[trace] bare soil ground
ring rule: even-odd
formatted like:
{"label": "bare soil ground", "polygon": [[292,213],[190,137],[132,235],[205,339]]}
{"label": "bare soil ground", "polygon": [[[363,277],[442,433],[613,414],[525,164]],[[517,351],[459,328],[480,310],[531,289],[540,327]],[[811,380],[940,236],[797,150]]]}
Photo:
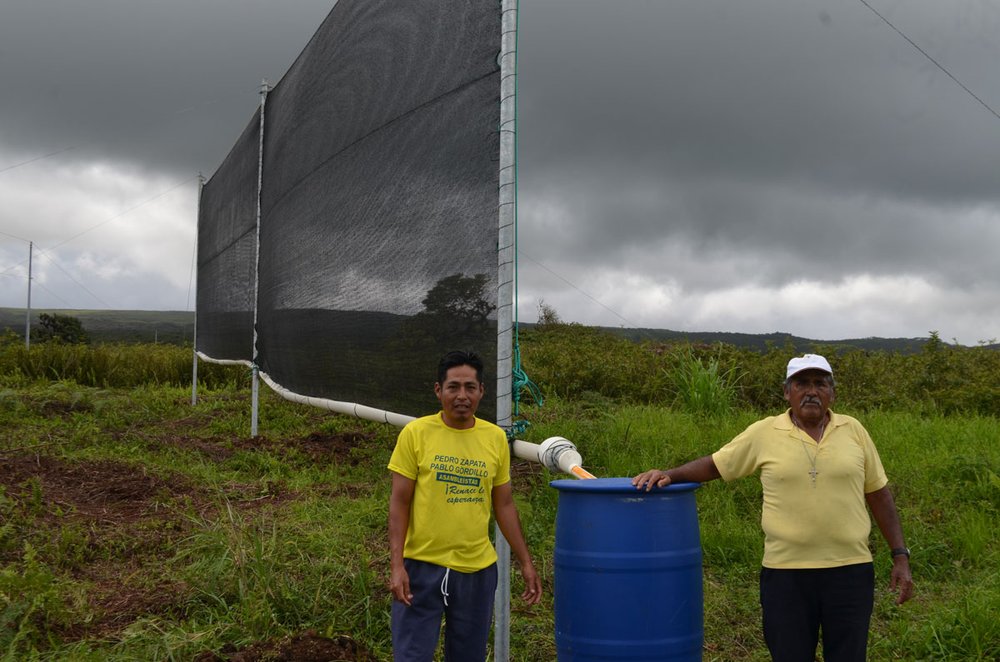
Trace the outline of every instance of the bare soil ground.
{"label": "bare soil ground", "polygon": [[[57,632],[65,641],[93,637],[112,638],[135,620],[148,616],[168,616],[181,613],[190,591],[183,583],[172,582],[143,571],[143,562],[171,554],[175,542],[191,531],[193,516],[211,516],[217,507],[216,497],[181,474],[154,474],[132,464],[108,460],[70,461],[38,453],[16,451],[0,455],[0,487],[36,530],[51,530],[53,538],[66,529],[76,533],[71,573],[91,586],[86,599],[91,617]],[[172,430],[165,435],[147,433],[146,442],[190,448],[212,461],[224,461],[240,450],[304,454],[310,462],[358,464],[352,449],[369,436],[362,433],[318,434],[291,440],[200,438],[187,437]],[[259,642],[240,650],[205,651],[199,661],[250,662],[268,660],[313,662],[336,661],[377,661],[369,651],[348,636],[327,638],[308,631],[284,640]],[[236,497],[230,505],[243,510],[272,508],[297,496],[282,486],[268,486],[267,494],[260,496],[260,486],[232,485],[226,491]]]}
{"label": "bare soil ground", "polygon": [[255,644],[240,650],[225,648],[218,653],[205,652],[195,658],[195,662],[330,662],[336,661],[379,662],[348,635],[334,638],[320,637],[310,630],[300,634],[280,640]]}

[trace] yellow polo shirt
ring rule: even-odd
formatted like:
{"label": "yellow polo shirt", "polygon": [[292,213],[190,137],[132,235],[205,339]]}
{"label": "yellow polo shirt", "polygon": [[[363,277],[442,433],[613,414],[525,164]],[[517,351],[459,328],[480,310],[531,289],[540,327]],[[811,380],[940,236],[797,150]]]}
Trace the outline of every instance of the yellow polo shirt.
{"label": "yellow polo shirt", "polygon": [[388,466],[389,470],[416,481],[404,547],[404,557],[436,564],[462,572],[476,572],[496,562],[497,556],[489,538],[489,523],[492,511],[492,488],[510,482],[510,459],[508,442],[504,431],[496,425],[477,418],[472,428],[463,430],[446,427],[439,414],[418,418],[406,425],[400,433]]}
{"label": "yellow polo shirt", "polygon": [[[778,416],[770,417],[753,424],[712,456],[723,479],[729,481],[760,471],[763,495],[761,524],[766,537],[762,566],[780,569],[825,568],[872,561],[868,545],[871,522],[864,495],[884,487],[888,481],[874,444],[864,427],[855,418],[830,412],[831,419],[819,443],[792,424],[789,411]],[[814,482],[810,472],[814,467],[817,473]]]}

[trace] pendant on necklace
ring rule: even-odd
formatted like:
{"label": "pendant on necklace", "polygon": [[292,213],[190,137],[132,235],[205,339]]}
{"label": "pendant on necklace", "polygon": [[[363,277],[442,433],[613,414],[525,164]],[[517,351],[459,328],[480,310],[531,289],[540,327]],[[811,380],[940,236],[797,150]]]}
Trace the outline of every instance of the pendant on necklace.
{"label": "pendant on necklace", "polygon": [[816,480],[818,475],[817,462],[819,450],[818,447],[815,454],[813,455],[809,453],[805,440],[800,438],[799,441],[810,465],[809,476],[810,474],[812,487],[816,489]]}

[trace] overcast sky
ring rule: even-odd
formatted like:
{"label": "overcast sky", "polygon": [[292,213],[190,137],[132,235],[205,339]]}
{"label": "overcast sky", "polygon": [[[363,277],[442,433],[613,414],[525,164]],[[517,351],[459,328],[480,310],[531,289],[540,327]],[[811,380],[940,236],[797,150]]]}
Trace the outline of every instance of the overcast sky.
{"label": "overcast sky", "polygon": [[[565,320],[604,325],[753,333],[787,332],[817,339],[926,336],[932,330],[968,345],[1000,337],[1000,77],[1000,3],[971,0],[856,0],[521,0],[519,41],[519,318],[533,322],[542,299]],[[332,0],[277,3],[260,0],[2,0],[0,21],[0,306],[25,306],[28,240],[35,242],[33,308],[194,309],[192,273],[199,171],[210,177],[253,114],[261,78],[277,82],[332,7]]]}

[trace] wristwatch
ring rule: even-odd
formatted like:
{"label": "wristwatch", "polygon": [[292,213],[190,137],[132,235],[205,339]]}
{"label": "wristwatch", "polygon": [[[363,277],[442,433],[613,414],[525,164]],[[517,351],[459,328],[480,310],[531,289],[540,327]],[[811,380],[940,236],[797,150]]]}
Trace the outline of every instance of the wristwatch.
{"label": "wristwatch", "polygon": [[893,548],[890,553],[893,558],[900,555],[905,555],[908,559],[910,556],[910,549],[907,547],[901,547],[897,548]]}

